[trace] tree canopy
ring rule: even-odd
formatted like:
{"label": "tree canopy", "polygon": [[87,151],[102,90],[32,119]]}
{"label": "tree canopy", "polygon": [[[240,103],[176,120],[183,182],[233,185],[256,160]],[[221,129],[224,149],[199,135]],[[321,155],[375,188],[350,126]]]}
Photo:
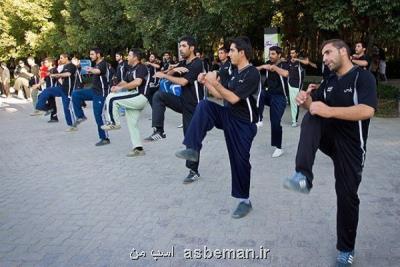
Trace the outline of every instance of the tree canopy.
{"label": "tree canopy", "polygon": [[352,44],[359,40],[365,41],[370,47],[375,43],[386,48],[389,56],[400,57],[400,1],[382,0],[336,0],[325,2],[306,0],[177,0],[60,0],[1,0],[0,5],[0,60],[25,57],[31,55],[38,57],[53,56],[63,52],[74,53],[85,56],[90,48],[99,47],[109,54],[132,47],[139,47],[159,53],[168,50],[176,52],[178,38],[189,33],[196,37],[202,50],[211,51],[216,48],[221,39],[242,35],[249,35],[255,49],[261,51],[263,47],[263,34],[266,27],[280,27],[284,46],[296,46],[314,57],[318,57],[318,45],[328,38],[339,37]]}

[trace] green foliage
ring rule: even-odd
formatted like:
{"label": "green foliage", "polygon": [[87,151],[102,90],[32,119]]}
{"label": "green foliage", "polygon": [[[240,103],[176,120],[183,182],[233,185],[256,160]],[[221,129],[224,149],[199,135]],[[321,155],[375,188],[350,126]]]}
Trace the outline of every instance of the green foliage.
{"label": "green foliage", "polygon": [[255,48],[259,50],[263,50],[263,32],[265,27],[280,26],[286,40],[304,46],[310,39],[314,52],[319,48],[315,38],[318,32],[334,32],[346,39],[365,38],[371,43],[391,43],[400,41],[400,2],[389,0],[338,0],[326,2],[306,0],[178,0],[114,0],[1,0],[0,5],[0,60],[5,60],[32,55],[40,57],[57,55],[62,52],[71,52],[85,57],[91,47],[96,46],[111,54],[117,51],[132,47],[140,47],[160,53],[166,50],[177,51],[177,39],[186,34],[194,35],[198,40],[201,49],[208,51],[216,48],[222,38],[226,40],[231,36],[246,35],[250,37]]}
{"label": "green foliage", "polygon": [[398,99],[400,96],[400,89],[396,87],[393,86],[380,83],[379,82],[377,89],[377,95],[379,99]]}

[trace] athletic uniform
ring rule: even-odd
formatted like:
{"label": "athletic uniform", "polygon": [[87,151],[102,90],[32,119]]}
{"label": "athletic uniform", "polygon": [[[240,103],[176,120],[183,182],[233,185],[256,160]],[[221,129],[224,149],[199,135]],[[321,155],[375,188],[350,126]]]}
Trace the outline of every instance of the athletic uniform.
{"label": "athletic uniform", "polygon": [[[359,185],[361,181],[366,152],[366,145],[370,120],[354,121],[349,121],[337,119],[330,119],[314,116],[307,112],[302,121],[300,139],[296,159],[296,171],[301,173],[307,177],[308,188],[312,187],[313,174],[312,169],[316,153],[319,149],[333,160],[334,165],[335,185],[337,197],[337,249],[341,251],[353,251],[355,243],[359,209],[359,199],[357,193]],[[358,104],[362,104],[377,108],[376,85],[372,73],[358,67],[353,67],[349,72],[340,77],[332,73],[312,95],[312,101],[321,101],[332,107],[350,107]]]}

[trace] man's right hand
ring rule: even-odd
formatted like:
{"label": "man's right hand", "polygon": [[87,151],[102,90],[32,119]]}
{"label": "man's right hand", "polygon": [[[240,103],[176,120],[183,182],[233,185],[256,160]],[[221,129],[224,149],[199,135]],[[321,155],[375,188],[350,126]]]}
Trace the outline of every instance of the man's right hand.
{"label": "man's right hand", "polygon": [[307,91],[302,91],[304,90],[299,91],[299,92],[296,97],[296,102],[299,106],[304,104],[310,96],[311,92],[314,90],[318,89],[319,85],[317,84],[309,84]]}

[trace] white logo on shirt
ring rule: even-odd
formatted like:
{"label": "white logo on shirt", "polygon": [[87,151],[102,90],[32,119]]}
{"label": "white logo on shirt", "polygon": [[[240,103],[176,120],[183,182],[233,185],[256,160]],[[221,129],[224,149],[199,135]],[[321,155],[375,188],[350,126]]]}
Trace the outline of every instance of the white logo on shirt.
{"label": "white logo on shirt", "polygon": [[242,83],[244,82],[244,80],[240,80],[237,82]]}
{"label": "white logo on shirt", "polygon": [[331,92],[333,89],[333,87],[331,86],[327,88],[327,92]]}
{"label": "white logo on shirt", "polygon": [[351,93],[353,89],[351,87],[349,88],[344,90],[344,93]]}

